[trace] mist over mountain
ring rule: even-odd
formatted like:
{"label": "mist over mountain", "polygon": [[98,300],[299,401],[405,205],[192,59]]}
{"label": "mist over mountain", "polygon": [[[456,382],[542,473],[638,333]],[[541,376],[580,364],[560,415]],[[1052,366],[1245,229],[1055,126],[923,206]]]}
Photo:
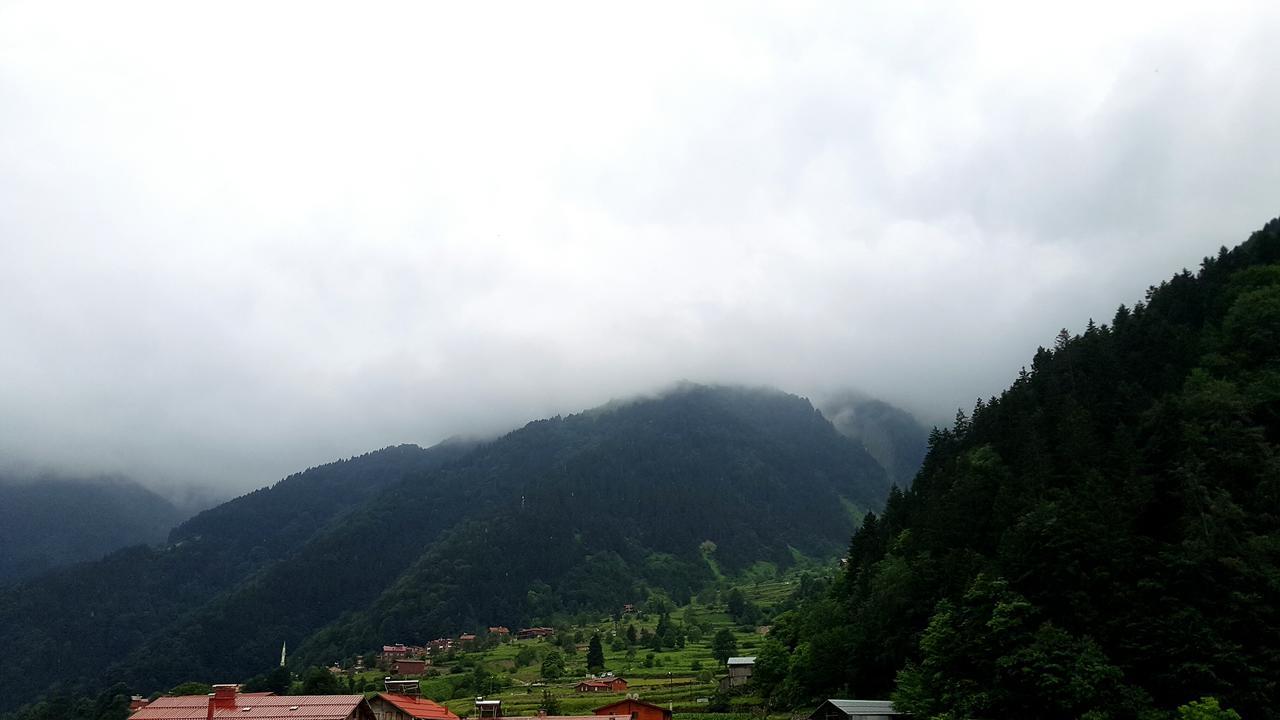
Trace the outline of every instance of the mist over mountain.
{"label": "mist over mountain", "polygon": [[762,560],[786,566],[800,556],[823,559],[841,552],[863,512],[881,508],[891,483],[885,471],[861,445],[842,434],[805,399],[774,390],[683,384],[664,394],[617,402],[570,416],[543,419],[489,442],[393,447],[309,470],[201,513],[173,530],[167,548],[137,547],[30,581],[0,596],[0,644],[13,649],[19,671],[0,676],[0,696],[11,705],[48,687],[49,677],[86,689],[121,677],[140,689],[166,687],[193,676],[244,677],[264,669],[286,640],[302,661],[365,652],[381,643],[383,633],[426,638],[491,624],[514,625],[571,611],[608,609],[653,587],[684,598],[723,572],[735,572]]}
{"label": "mist over mountain", "polygon": [[378,11],[286,1],[271,8],[82,4],[72,24],[56,2],[0,4],[0,302],[0,459],[44,464],[70,474],[122,473],[152,487],[173,478],[239,495],[316,462],[402,442],[429,446],[455,433],[495,436],[533,418],[570,413],[677,379],[777,386],[812,398],[850,381],[933,422],[998,391],[1046,333],[1134,301],[1153,268],[1188,266],[1271,214],[1280,177],[1280,106],[1269,69],[1280,65],[1280,6],[1273,2],[1185,3],[1154,13],[1139,4],[897,4],[885,13],[862,3],[507,6],[499,19],[483,6],[391,2]]}
{"label": "mist over mountain", "polygon": [[56,476],[17,477],[0,475],[0,584],[33,576],[57,567],[99,558],[114,550],[130,545],[162,543],[172,528],[189,514],[165,498],[130,480],[118,477],[76,478]]}
{"label": "mist over mountain", "polygon": [[886,402],[853,392],[842,392],[829,397],[820,402],[820,408],[839,432],[861,443],[885,470],[891,482],[901,487],[909,486],[924,459],[927,449],[928,430],[910,413]]}
{"label": "mist over mountain", "polygon": [[60,568],[0,592],[0,645],[20,649],[25,656],[16,663],[25,672],[0,674],[0,704],[11,709],[53,685],[74,690],[100,686],[108,666],[219,596],[296,551],[305,542],[322,533],[333,519],[353,510],[373,494],[411,473],[434,467],[456,455],[459,445],[449,443],[437,449],[397,446],[313,468],[201,514],[172,530],[173,543],[165,546],[136,545],[110,554],[101,560]]}

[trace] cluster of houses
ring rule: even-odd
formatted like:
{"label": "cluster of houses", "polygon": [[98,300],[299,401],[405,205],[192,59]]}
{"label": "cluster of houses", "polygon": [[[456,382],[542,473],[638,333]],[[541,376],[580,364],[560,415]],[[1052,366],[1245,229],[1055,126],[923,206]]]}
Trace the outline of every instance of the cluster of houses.
{"label": "cluster of houses", "polygon": [[[433,655],[445,653],[458,649],[478,640],[478,635],[471,633],[464,633],[455,638],[438,638],[423,645],[408,645],[400,643],[383,646],[378,658],[383,668],[394,670],[392,663],[412,661],[425,661],[423,667],[430,665],[430,660]],[[488,636],[504,640],[511,638],[518,640],[526,640],[554,636],[555,630],[549,627],[534,627],[518,629],[514,634],[506,626],[492,626],[487,628]],[[415,666],[410,662],[405,672],[395,671],[401,674],[420,674],[422,669],[412,670]]]}
{"label": "cluster of houses", "polygon": [[[400,643],[383,645],[376,657],[377,666],[395,675],[408,676],[424,675],[432,663],[432,657],[460,649],[469,649],[467,645],[480,639],[474,633],[464,633],[455,638],[438,638],[421,645],[412,645]],[[504,626],[492,626],[487,628],[487,636],[502,641],[510,639],[526,640],[554,636],[555,630],[549,627],[533,627],[520,629],[515,632]],[[353,670],[346,669],[336,664],[327,669],[336,676],[365,671],[364,658],[358,658]]]}

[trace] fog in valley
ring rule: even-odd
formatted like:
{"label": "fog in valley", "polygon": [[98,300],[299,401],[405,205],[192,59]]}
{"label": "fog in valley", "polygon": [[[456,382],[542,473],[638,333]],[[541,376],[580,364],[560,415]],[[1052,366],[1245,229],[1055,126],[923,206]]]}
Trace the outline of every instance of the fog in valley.
{"label": "fog in valley", "polygon": [[688,381],[769,385],[820,400],[851,388],[908,409],[929,425],[1005,388],[1038,347],[1142,299],[1145,288],[1245,237],[1275,214],[1280,175],[1280,96],[1274,90],[1280,8],[1161,5],[1158,13],[1104,3],[1030,9],[1020,5],[849,4],[697,4],[445,5],[189,4],[159,3],[0,3],[0,467],[4,472],[126,475],[172,495],[193,487],[238,494],[309,466],[396,443],[498,434],[529,421]]}

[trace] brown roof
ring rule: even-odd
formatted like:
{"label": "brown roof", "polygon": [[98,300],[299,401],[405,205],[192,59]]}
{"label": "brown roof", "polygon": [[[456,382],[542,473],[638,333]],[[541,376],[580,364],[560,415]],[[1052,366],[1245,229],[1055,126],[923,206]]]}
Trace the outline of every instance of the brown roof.
{"label": "brown roof", "polygon": [[626,682],[623,678],[617,677],[612,678],[608,678],[585,680],[579,682],[577,686],[592,686],[610,688],[614,683],[619,682],[626,684]]}
{"label": "brown roof", "polygon": [[429,700],[416,698],[404,695],[385,693],[378,693],[377,697],[393,705],[414,718],[434,720],[458,720],[458,716],[443,706]]}
{"label": "brown roof", "polygon": [[[269,694],[244,693],[236,695],[234,705],[223,707],[215,707],[213,718],[227,720],[238,718],[257,720],[275,719],[306,720],[345,720],[364,703],[363,695],[295,696],[277,696]],[[207,716],[210,697],[203,695],[189,696],[161,697],[131,715],[129,720],[204,720]]]}

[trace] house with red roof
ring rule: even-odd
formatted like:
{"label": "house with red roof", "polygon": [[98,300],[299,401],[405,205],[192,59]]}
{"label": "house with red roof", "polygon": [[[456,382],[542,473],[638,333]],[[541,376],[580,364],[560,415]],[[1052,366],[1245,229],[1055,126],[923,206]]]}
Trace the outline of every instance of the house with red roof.
{"label": "house with red roof", "polygon": [[392,693],[379,693],[369,701],[375,720],[459,720],[457,715],[446,708],[430,700]]}
{"label": "house with red roof", "polygon": [[635,699],[628,698],[592,710],[596,716],[605,716],[612,717],[621,715],[629,720],[672,720],[672,711],[661,706]]}
{"label": "house with red roof", "polygon": [[543,637],[548,637],[554,635],[554,629],[549,627],[533,627],[531,628],[523,628],[516,632],[515,639],[520,640],[531,639]]}
{"label": "house with red roof", "polygon": [[616,677],[606,678],[580,681],[575,687],[575,690],[580,693],[595,692],[616,692],[618,693],[627,691],[627,683],[624,679]]}
{"label": "house with red roof", "polygon": [[233,720],[237,718],[249,720],[375,720],[372,711],[362,695],[279,696],[269,693],[237,693],[237,685],[213,685],[214,693],[207,695],[161,697],[134,712],[128,720]]}
{"label": "house with red roof", "polygon": [[454,640],[450,638],[438,638],[427,643],[427,651],[447,651],[453,647]]}

